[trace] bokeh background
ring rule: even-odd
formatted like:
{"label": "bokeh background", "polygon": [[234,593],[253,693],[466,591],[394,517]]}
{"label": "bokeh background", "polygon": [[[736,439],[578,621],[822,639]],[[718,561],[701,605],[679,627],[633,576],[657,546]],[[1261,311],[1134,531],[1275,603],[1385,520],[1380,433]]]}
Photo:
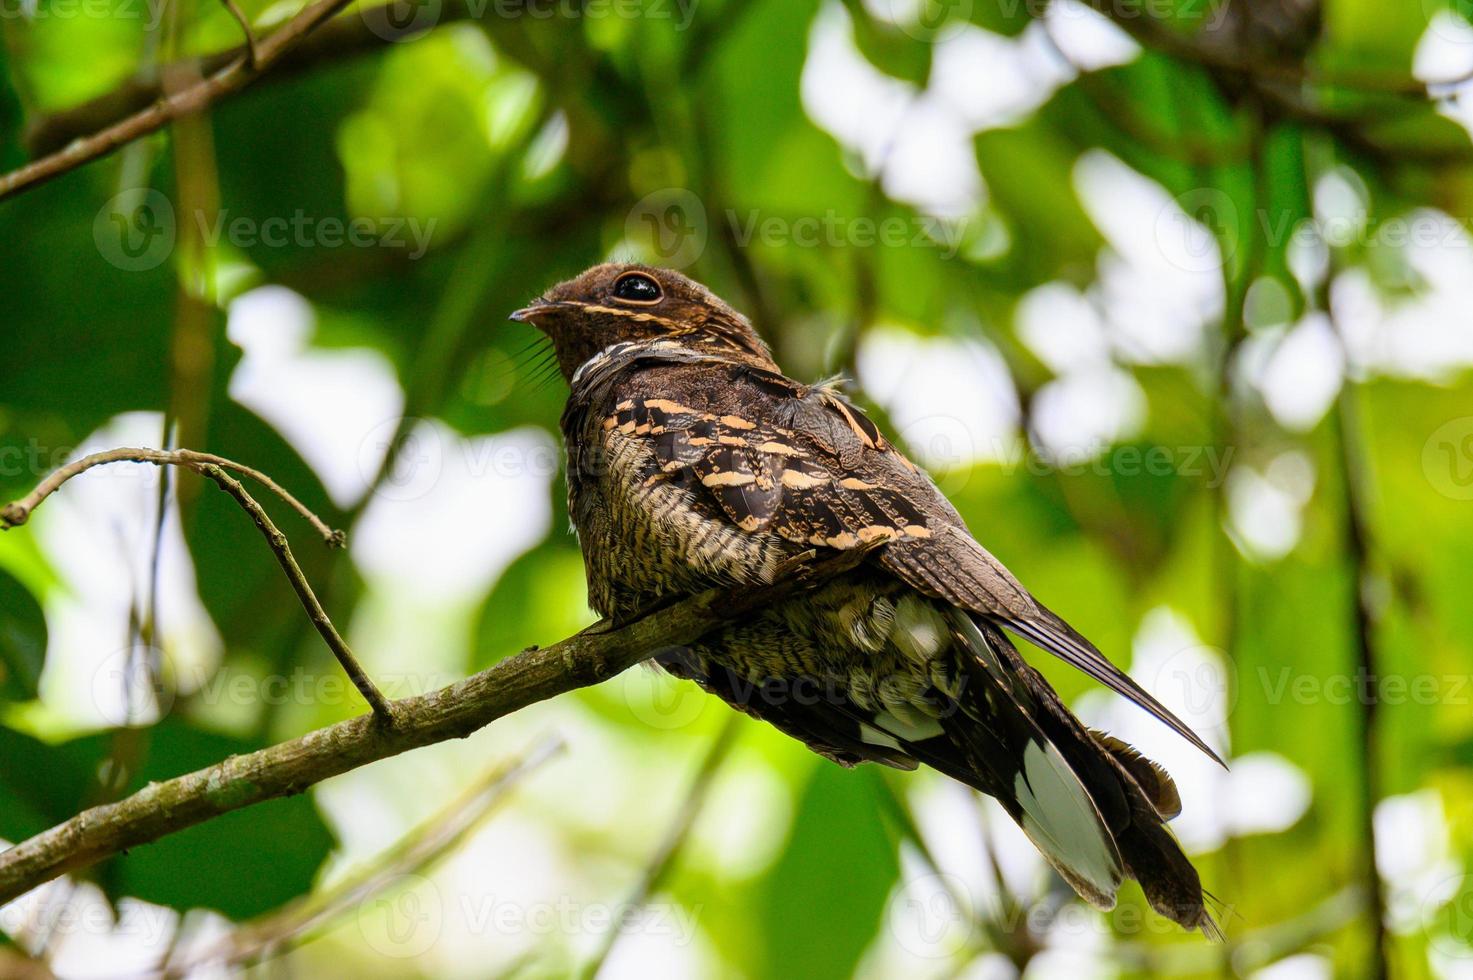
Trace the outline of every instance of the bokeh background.
{"label": "bokeh background", "polygon": [[[118,445],[185,445],[262,468],[350,534],[347,551],[330,551],[271,500],[306,569],[367,669],[393,696],[424,692],[592,622],[563,499],[556,425],[566,387],[539,373],[528,333],[504,317],[549,284],[609,257],[685,268],[749,314],[794,377],[850,376],[860,401],[932,472],[991,551],[1230,759],[1222,772],[1146,716],[1039,655],[1034,658],[1080,713],[1167,764],[1186,799],[1176,830],[1222,904],[1228,943],[1215,947],[1148,914],[1133,887],[1108,916],[1080,906],[995,806],[934,775],[839,769],[679,683],[644,669],[515,714],[468,740],[424,749],[146,846],[0,909],[0,974],[35,976],[805,977],[1473,976],[1473,309],[1472,26],[1462,0],[1231,2],[1227,0],[404,0],[350,7],[245,93],[0,205],[0,499],[16,498],[68,457]],[[199,480],[127,464],[81,477],[0,542],[0,837],[12,842],[132,789],[362,712],[247,519]],[[2,0],[0,166],[10,170],[189,82],[242,40],[232,13],[212,0]],[[257,36],[294,14],[297,0],[239,0]]]}

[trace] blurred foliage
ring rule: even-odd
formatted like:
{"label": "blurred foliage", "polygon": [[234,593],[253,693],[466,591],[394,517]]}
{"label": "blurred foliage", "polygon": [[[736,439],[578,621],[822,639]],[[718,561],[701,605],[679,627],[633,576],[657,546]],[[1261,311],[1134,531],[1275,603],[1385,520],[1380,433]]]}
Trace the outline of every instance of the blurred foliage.
{"label": "blurred foliage", "polygon": [[[1334,403],[1305,426],[1281,420],[1249,377],[1303,315],[1327,310],[1330,275],[1362,274],[1388,308],[1446,289],[1448,277],[1375,232],[1433,208],[1464,225],[1473,209],[1473,149],[1449,102],[1426,98],[1410,74],[1418,45],[1443,31],[1466,49],[1467,8],[1424,4],[1095,3],[1119,29],[1076,4],[1045,3],[891,4],[848,0],[470,4],[438,0],[419,34],[388,41],[358,8],[339,17],[354,42],[211,108],[203,126],[175,127],[0,204],[8,248],[0,294],[0,499],[18,497],[108,421],[138,411],[204,435],[198,446],[265,470],[333,524],[355,529],[377,495],[343,502],[302,443],[231,396],[243,351],[225,330],[232,303],[259,286],[285,286],[309,300],[316,319],[310,354],[372,351],[392,368],[408,419],[440,419],[466,439],[532,425],[555,433],[562,382],[542,383],[507,313],[553,282],[609,257],[679,264],[752,316],[791,373],[809,380],[863,366],[864,338],[878,325],[921,341],[977,345],[1007,366],[1023,419],[1012,441],[1029,466],[984,459],[936,476],[984,542],[1036,593],[1123,663],[1153,610],[1173,609],[1225,663],[1231,756],[1270,752],[1307,777],[1312,796],[1304,816],[1275,832],[1233,831],[1197,857],[1209,885],[1231,910],[1227,947],[1129,924],[1130,894],[1087,956],[1109,975],[1238,975],[1303,952],[1336,977],[1378,973],[1364,897],[1373,838],[1366,798],[1433,792],[1444,813],[1450,890],[1388,877],[1386,957],[1399,977],[1450,973],[1467,956],[1473,814],[1472,631],[1473,526],[1465,483],[1473,452],[1446,428],[1473,412],[1467,358],[1427,377],[1356,361]],[[881,976],[895,961],[889,918],[908,893],[902,858],[917,848],[882,819],[887,792],[874,773],[845,773],[754,724],[744,731],[749,758],[791,808],[722,797],[773,842],[760,866],[734,879],[715,859],[680,862],[667,891],[701,916],[702,949],[721,976]],[[0,837],[12,841],[136,788],[350,715],[352,703],[218,705],[196,685],[168,691],[171,710],[150,727],[77,729],[44,681],[72,579],[36,533],[0,537]],[[1050,448],[1031,422],[1068,374],[1019,325],[1036,287],[1068,286],[1096,316],[1133,315],[1152,277],[1105,288],[1126,247],[1079,174],[1104,151],[1148,181],[1162,208],[1198,222],[1223,260],[1205,267],[1223,309],[1173,309],[1182,330],[1203,333],[1181,356],[1143,356],[1117,335],[1102,360],[1139,392],[1143,413],[1080,467],[1031,465]],[[172,62],[239,44],[239,27],[220,3],[40,0],[5,11],[0,59],[0,168],[20,165],[40,121],[71,112],[86,131],[109,121],[99,98]],[[108,894],[248,920],[319,885],[336,842],[316,792],[234,814],[113,860],[87,874]],[[981,57],[965,43],[1016,45],[1052,67],[1023,77],[1039,98],[962,131],[983,189],[963,211],[928,205],[891,157],[940,151],[868,145],[822,115],[824,76],[810,73],[824,25],[838,22],[866,73],[855,114],[884,121],[889,91],[906,117],[967,110],[930,101],[942,67]],[[332,668],[254,528],[226,497],[183,478],[175,496],[200,598],[224,646],[205,679]],[[550,532],[446,622],[457,643],[434,666],[463,674],[587,624],[579,556],[555,480]],[[714,712],[662,726],[664,706],[616,688],[570,699],[600,738],[578,742],[663,800]],[[1311,472],[1286,554],[1257,552],[1236,523],[1235,489],[1284,460]],[[408,600],[302,534],[297,553],[340,625]],[[908,969],[949,976],[980,955],[1049,975],[1048,936],[1018,917],[978,922],[962,948]],[[1337,699],[1283,694],[1281,672],[1319,684],[1356,674],[1359,602],[1381,677],[1433,680],[1432,698]],[[626,880],[645,858],[619,824],[651,822],[583,797],[604,825],[596,835],[565,813],[538,814],[582,865],[617,864]],[[151,264],[118,249],[118,195],[143,187],[170,203],[166,248]],[[1317,193],[1334,174],[1354,190],[1365,230],[1328,248],[1297,250],[1289,230],[1324,213]],[[1050,31],[1073,23],[1142,49],[1092,71],[1070,68]],[[553,975],[584,953],[573,937],[544,937],[527,967]],[[390,975],[410,964],[378,960],[350,934],[327,958]],[[1232,470],[1115,464],[1190,449]],[[857,244],[859,221],[903,223],[904,244]],[[844,221],[844,238],[804,245],[792,230],[831,215]],[[368,248],[329,243],[324,228],[359,220],[376,231]],[[239,0],[260,35],[295,5]],[[1092,686],[1052,661],[1038,664],[1071,701]],[[300,216],[317,230],[268,242],[262,228]],[[1019,84],[1003,61],[968,100]],[[903,397],[868,403],[878,418],[900,417]],[[1352,503],[1365,521],[1366,554],[1350,538]],[[1058,891],[1012,898],[1049,910]],[[1467,265],[1467,235],[1445,244]],[[926,842],[944,869],[949,841]],[[1227,807],[1221,787],[1195,802]],[[745,233],[771,219],[784,234]]]}

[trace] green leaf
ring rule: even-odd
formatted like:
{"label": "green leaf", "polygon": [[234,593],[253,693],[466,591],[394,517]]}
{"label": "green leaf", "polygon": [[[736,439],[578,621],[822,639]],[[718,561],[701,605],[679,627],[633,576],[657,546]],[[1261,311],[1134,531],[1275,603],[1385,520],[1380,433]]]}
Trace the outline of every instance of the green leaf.
{"label": "green leaf", "polygon": [[924,87],[930,71],[932,45],[904,32],[892,24],[880,23],[873,18],[860,0],[845,0],[845,8],[850,14],[856,45],[868,61],[887,74]]}
{"label": "green leaf", "polygon": [[[309,795],[300,795],[246,807],[136,849],[110,863],[103,877],[113,894],[130,895],[179,909],[206,907],[238,920],[263,914],[310,890],[321,865],[336,843]],[[263,743],[205,731],[176,720],[155,727],[147,761],[139,775],[138,784],[167,779],[264,747]]]}
{"label": "green leaf", "polygon": [[46,623],[42,609],[33,595],[12,576],[0,569],[0,700],[30,700],[37,696],[37,687],[45,656],[47,641]]}
{"label": "green leaf", "polygon": [[596,617],[587,607],[583,561],[575,540],[569,535],[554,533],[547,541],[518,559],[503,573],[482,609],[473,656],[473,669],[481,669],[533,645],[547,645],[567,637],[593,622]]}
{"label": "green leaf", "polygon": [[975,141],[977,157],[993,206],[1006,217],[1012,244],[1005,261],[1017,269],[1024,282],[1033,286],[1062,276],[1075,281],[1089,281],[1102,238],[1081,205],[1073,188],[1072,171],[1079,152],[1073,145],[1038,116],[1014,128],[988,130],[978,134]]}
{"label": "green leaf", "polygon": [[816,980],[848,978],[879,927],[887,899],[899,873],[898,855],[881,819],[877,796],[883,789],[873,784],[877,774],[864,769],[850,771],[826,762],[817,765],[799,801],[796,820],[786,848],[767,879],[761,910],[767,944],[768,975]]}
{"label": "green leaf", "polygon": [[[131,896],[181,909],[208,907],[237,920],[260,915],[309,890],[335,841],[308,794],[250,806],[126,852],[91,872],[111,897]],[[102,799],[116,799],[153,782],[166,780],[263,747],[265,743],[206,731],[178,718],[168,718],[150,729],[97,733],[52,746],[4,727],[0,731],[0,837],[18,841],[64,821]],[[102,781],[112,784],[103,796]]]}

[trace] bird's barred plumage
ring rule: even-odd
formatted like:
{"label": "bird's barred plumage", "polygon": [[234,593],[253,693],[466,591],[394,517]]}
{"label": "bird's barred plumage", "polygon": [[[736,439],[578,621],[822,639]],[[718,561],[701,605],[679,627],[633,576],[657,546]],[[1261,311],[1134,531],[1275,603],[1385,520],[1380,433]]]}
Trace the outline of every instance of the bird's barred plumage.
{"label": "bird's barred plumage", "polygon": [[1005,637],[1006,627],[1132,698],[1211,755],[1199,738],[1052,612],[1044,607],[980,544],[929,478],[894,448],[873,423],[829,385],[803,385],[783,376],[746,321],[698,284],[667,270],[601,265],[556,288],[518,315],[549,333],[571,390],[562,424],[568,452],[569,507],[585,556],[591,605],[615,621],[710,586],[766,583],[806,551],[873,549],[857,569],[656,659],[668,669],[845,766],[870,761],[906,769],[925,764],[995,797],[1080,895],[1098,907],[1111,907],[1123,876],[1138,878],[1153,908],[1186,926],[1213,931],[1198,876],[1163,823],[1180,811],[1180,801],[1167,773],[1120,741],[1086,729]]}

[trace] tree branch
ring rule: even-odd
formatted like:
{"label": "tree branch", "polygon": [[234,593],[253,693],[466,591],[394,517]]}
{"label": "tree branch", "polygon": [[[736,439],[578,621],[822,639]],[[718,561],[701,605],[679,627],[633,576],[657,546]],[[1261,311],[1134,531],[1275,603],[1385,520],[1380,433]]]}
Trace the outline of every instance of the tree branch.
{"label": "tree branch", "polygon": [[120,801],[91,809],[0,853],[0,906],[58,876],[234,810],[300,792],[325,779],[404,752],[473,733],[505,715],[566,692],[605,681],[664,648],[689,644],[720,624],[748,614],[860,563],[869,551],[856,549],[813,564],[814,552],[807,552],[780,571],[774,584],[748,589],[717,588],[701,593],[616,628],[604,621],[550,647],[529,649],[467,679],[434,692],[393,702],[394,725],[383,726],[371,715],[360,716],[247,755],[231,757],[205,769],[149,786]]}
{"label": "tree branch", "polygon": [[260,481],[296,509],[318,528],[330,546],[341,546],[345,539],[342,531],[334,531],[274,481],[258,471],[222,457],[185,450],[170,451],[126,447],[90,455],[56,470],[25,498],[0,508],[0,531],[25,524],[34,508],[74,477],[94,467],[116,462],[129,462],[174,465],[189,469],[212,480],[242,507],[261,531],[316,629],[361,694],[381,721],[392,724],[393,714],[388,700],[374,685],[332,623],[291,552],[289,542],[257,501],[225,470],[233,470]]}
{"label": "tree branch", "polygon": [[68,144],[63,148],[0,177],[0,201],[36,186],[109,153],[130,142],[160,129],[182,116],[200,111],[221,98],[238,91],[269,69],[314,29],[347,5],[350,0],[314,0],[281,28],[256,46],[254,60],[245,49],[235,56],[222,68],[183,90],[168,95],[115,123]]}
{"label": "tree branch", "polygon": [[[715,778],[728,757],[739,730],[741,715],[731,713],[716,736],[691,783],[686,796],[634,888],[624,902],[624,907],[631,910],[642,908],[667,878],[705,804]],[[595,952],[580,972],[582,980],[596,980],[621,935],[617,928],[606,931]]]}
{"label": "tree branch", "polygon": [[[1333,259],[1318,294],[1339,340],[1348,367],[1334,409],[1334,431],[1342,472],[1344,550],[1352,570],[1349,599],[1357,675],[1373,679],[1380,676],[1377,637],[1381,614],[1372,594],[1375,571],[1374,539],[1370,511],[1374,480],[1363,450],[1364,440],[1358,417],[1358,387],[1351,375],[1351,352],[1331,296],[1338,263]],[[1377,861],[1374,812],[1381,799],[1378,687],[1371,683],[1354,702],[1358,710],[1356,715],[1360,816],[1364,840],[1360,843],[1362,885],[1369,936],[1372,944],[1366,975],[1379,980],[1389,977],[1394,950],[1387,929],[1387,895]]]}
{"label": "tree branch", "polygon": [[0,531],[25,524],[36,507],[72,478],[94,467],[115,462],[132,462],[182,466],[203,474],[202,466],[214,465],[247,477],[261,484],[304,518],[323,538],[330,547],[343,547],[346,543],[345,532],[332,528],[299,500],[268,476],[258,470],[217,455],[189,450],[161,450],[149,448],[119,448],[89,455],[65,465],[52,473],[27,496],[0,509]]}
{"label": "tree branch", "polygon": [[498,808],[524,779],[565,748],[562,738],[553,736],[513,759],[501,762],[476,781],[468,791],[360,869],[356,869],[324,893],[304,897],[265,917],[241,925],[210,947],[177,963],[165,961],[160,980],[186,977],[208,967],[221,971],[259,963],[276,957],[330,926],[347,910],[358,906],[398,877],[409,874],[425,874],[463,844]]}
{"label": "tree branch", "polygon": [[[73,107],[46,115],[28,124],[25,135],[26,148],[33,155],[56,152],[75,140],[114,124],[165,97],[161,79],[170,77],[180,63],[163,66],[151,79],[133,79],[108,92]],[[394,22],[391,14],[403,0],[394,0],[381,6],[361,9],[356,15],[329,21],[278,57],[266,81],[286,79],[319,66],[383,48],[401,38],[386,27]],[[250,56],[249,45],[240,46],[195,57],[197,73],[210,77]],[[436,21],[437,27],[474,17],[469,0],[445,0]]]}

